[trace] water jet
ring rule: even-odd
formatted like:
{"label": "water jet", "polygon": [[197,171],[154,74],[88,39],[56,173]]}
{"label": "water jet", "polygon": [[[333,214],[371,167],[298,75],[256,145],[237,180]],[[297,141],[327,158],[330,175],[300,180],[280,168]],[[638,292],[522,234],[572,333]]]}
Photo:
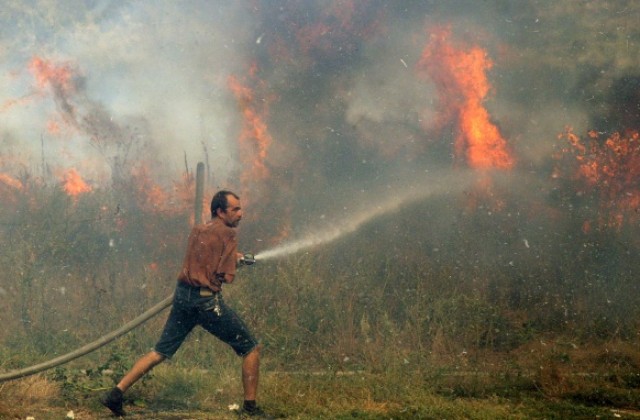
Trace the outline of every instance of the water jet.
{"label": "water jet", "polygon": [[428,185],[413,186],[397,188],[387,187],[388,190],[401,192],[391,195],[387,192],[375,194],[376,197],[386,197],[379,204],[368,206],[363,210],[357,211],[347,218],[346,222],[341,222],[330,223],[323,226],[317,226],[301,237],[256,254],[255,261],[264,261],[284,257],[303,250],[330,243],[342,237],[355,232],[371,221],[378,218],[398,211],[402,208],[424,200],[432,196],[460,192],[468,185],[469,177],[462,171],[439,179],[431,175]]}

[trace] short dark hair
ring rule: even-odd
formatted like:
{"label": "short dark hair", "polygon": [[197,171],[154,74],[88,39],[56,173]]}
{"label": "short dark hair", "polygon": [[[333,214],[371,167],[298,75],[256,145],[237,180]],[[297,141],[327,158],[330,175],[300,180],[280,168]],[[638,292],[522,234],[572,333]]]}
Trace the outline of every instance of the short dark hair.
{"label": "short dark hair", "polygon": [[230,191],[226,190],[221,190],[216,193],[213,197],[211,203],[210,210],[211,208],[211,218],[216,217],[218,208],[224,212],[226,212],[228,205],[228,196],[231,195],[239,200],[239,196]]}

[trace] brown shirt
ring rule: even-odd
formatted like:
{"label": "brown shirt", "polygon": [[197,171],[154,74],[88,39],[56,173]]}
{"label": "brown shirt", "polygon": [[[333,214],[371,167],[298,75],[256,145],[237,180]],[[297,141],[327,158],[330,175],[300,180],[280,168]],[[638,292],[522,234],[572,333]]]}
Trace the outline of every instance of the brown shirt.
{"label": "brown shirt", "polygon": [[237,242],[235,229],[226,226],[222,220],[216,217],[207,223],[193,227],[189,236],[187,249],[182,268],[178,280],[197,287],[206,287],[216,292],[221,290],[222,282],[231,283],[234,279],[236,267]]}

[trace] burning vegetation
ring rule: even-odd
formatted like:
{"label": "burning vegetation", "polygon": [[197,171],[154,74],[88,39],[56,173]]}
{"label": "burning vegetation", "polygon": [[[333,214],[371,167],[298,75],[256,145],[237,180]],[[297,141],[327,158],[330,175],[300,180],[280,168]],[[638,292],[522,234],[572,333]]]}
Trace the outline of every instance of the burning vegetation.
{"label": "burning vegetation", "polygon": [[237,77],[229,76],[228,85],[236,98],[243,117],[242,124],[242,129],[238,139],[239,143],[239,154],[243,163],[244,169],[240,177],[244,192],[248,192],[252,182],[258,182],[267,179],[270,175],[267,166],[269,148],[273,141],[269,132],[266,121],[268,117],[268,107],[271,100],[265,96],[266,89],[263,82],[256,80],[257,67],[253,66],[249,75],[261,90],[259,99],[247,82],[243,83]]}
{"label": "burning vegetation", "polygon": [[63,188],[66,193],[71,196],[77,196],[77,195],[91,191],[91,187],[81,178],[77,170],[72,168],[64,173],[63,178]]}
{"label": "burning vegetation", "polygon": [[552,177],[563,182],[572,181],[572,193],[594,206],[595,210],[590,219],[584,221],[584,230],[587,234],[594,223],[598,228],[618,230],[636,225],[639,220],[640,210],[640,136],[637,130],[628,130],[623,133],[616,132],[605,138],[596,131],[591,130],[584,137],[580,137],[569,128],[559,136],[560,144],[554,157],[557,162]]}
{"label": "burning vegetation", "polygon": [[489,113],[483,104],[490,89],[487,73],[493,65],[485,50],[478,46],[464,47],[455,44],[450,28],[443,27],[431,30],[429,43],[425,48],[418,64],[418,69],[425,72],[436,86],[440,105],[437,126],[447,126],[453,122],[457,126],[454,147],[456,158],[474,169],[510,169],[514,166],[515,160],[510,151],[507,142],[496,125],[491,120]]}
{"label": "burning vegetation", "polygon": [[[223,19],[210,25],[219,12],[202,5],[178,7],[180,38],[160,32],[174,23],[172,13],[153,14],[154,5],[138,5],[154,19],[151,39],[134,24],[122,51],[112,51],[114,62],[95,64],[89,59],[38,51],[23,59],[6,84],[17,87],[0,104],[2,130],[0,156],[0,238],[4,244],[0,259],[6,270],[0,282],[0,312],[7,314],[0,353],[29,347],[33,355],[65,350],[119,326],[171,292],[196,204],[208,215],[208,199],[220,188],[239,191],[245,211],[239,238],[243,249],[269,258],[240,274],[232,289],[238,305],[265,338],[272,368],[398,374],[399,380],[426,381],[438,369],[489,371],[498,383],[511,373],[521,387],[549,396],[571,398],[583,391],[572,370],[598,372],[589,379],[630,392],[620,405],[638,409],[637,350],[640,298],[635,257],[640,246],[635,230],[640,218],[640,95],[636,76],[614,84],[613,66],[640,48],[635,37],[620,38],[632,25],[619,24],[626,13],[603,1],[588,2],[593,14],[618,23],[615,34],[595,38],[615,52],[616,60],[587,51],[592,39],[574,39],[569,52],[533,42],[536,36],[563,40],[589,32],[573,29],[573,6],[516,2],[462,2],[479,15],[463,19],[444,2],[394,2],[370,1],[285,2],[277,8],[260,1],[228,5],[251,24],[238,29]],[[205,203],[195,203],[195,163],[207,164]],[[148,346],[155,332],[146,331],[117,347],[131,355]],[[208,369],[219,352],[198,341],[193,363]],[[437,392],[483,393],[467,383],[460,387],[447,377]],[[131,57],[131,39],[154,54]],[[588,113],[589,127],[561,130]],[[31,131],[15,131],[13,121],[32,123]],[[562,54],[591,63],[581,70]],[[377,412],[393,417],[392,408],[380,405]],[[129,23],[140,17],[135,13],[119,16]],[[7,357],[6,369],[23,363]],[[190,14],[190,7],[206,9],[207,13]],[[140,59],[145,71],[128,66]],[[554,14],[565,18],[551,29]],[[297,401],[298,389],[283,397]],[[482,20],[496,18],[494,30]],[[98,28],[106,32],[118,19]],[[120,362],[109,358],[107,371]],[[193,22],[195,37],[183,22]],[[399,417],[414,411],[398,408]],[[321,239],[308,239],[316,229]]]}

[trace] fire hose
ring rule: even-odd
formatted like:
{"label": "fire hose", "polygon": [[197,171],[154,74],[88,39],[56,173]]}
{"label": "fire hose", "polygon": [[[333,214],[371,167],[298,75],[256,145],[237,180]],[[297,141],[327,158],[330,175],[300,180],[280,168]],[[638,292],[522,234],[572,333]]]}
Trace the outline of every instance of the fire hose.
{"label": "fire hose", "polygon": [[[172,294],[136,318],[127,323],[118,329],[113,331],[86,345],[71,352],[45,362],[25,368],[12,371],[0,374],[0,382],[12,380],[32,375],[55,367],[64,364],[98,349],[132,330],[150,319],[172,304],[174,295]],[[253,265],[256,261],[254,254],[246,253],[238,262],[243,265]]]}
{"label": "fire hose", "polygon": [[172,304],[174,295],[172,294],[136,318],[117,329],[84,346],[64,355],[58,357],[42,363],[25,368],[12,371],[0,374],[0,382],[16,379],[34,374],[66,363],[89,353],[107,344],[137,327],[159,313]]}

